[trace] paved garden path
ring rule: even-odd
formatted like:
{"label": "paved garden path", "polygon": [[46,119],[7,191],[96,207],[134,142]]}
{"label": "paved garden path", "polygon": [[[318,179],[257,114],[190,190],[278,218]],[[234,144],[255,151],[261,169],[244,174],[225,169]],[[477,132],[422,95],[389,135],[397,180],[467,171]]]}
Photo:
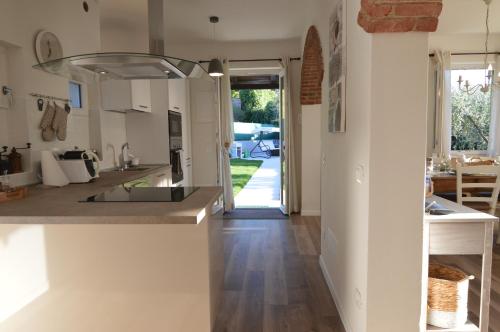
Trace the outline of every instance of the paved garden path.
{"label": "paved garden path", "polygon": [[269,207],[276,208],[280,206],[280,157],[272,157],[269,159],[259,159],[264,161],[259,169],[254,174],[247,184],[235,198],[235,202],[236,208]]}

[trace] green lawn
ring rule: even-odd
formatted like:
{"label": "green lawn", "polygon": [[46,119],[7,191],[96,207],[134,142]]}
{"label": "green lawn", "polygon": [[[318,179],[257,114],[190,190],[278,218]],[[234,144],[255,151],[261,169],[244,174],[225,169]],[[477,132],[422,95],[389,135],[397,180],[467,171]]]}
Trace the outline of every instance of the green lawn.
{"label": "green lawn", "polygon": [[236,196],[245,186],[249,181],[254,173],[259,169],[263,162],[262,160],[257,160],[235,159],[230,159],[234,196]]}

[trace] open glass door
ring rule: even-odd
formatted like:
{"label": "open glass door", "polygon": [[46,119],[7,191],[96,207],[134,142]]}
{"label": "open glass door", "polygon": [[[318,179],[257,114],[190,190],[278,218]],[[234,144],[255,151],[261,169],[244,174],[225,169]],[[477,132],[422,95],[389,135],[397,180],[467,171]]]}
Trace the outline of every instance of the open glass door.
{"label": "open glass door", "polygon": [[283,213],[289,215],[289,210],[288,206],[289,202],[289,188],[288,175],[289,165],[288,142],[288,123],[287,118],[288,114],[286,98],[287,98],[287,92],[285,88],[285,77],[283,72],[280,75],[280,147],[280,175],[281,179],[280,184],[280,208]]}

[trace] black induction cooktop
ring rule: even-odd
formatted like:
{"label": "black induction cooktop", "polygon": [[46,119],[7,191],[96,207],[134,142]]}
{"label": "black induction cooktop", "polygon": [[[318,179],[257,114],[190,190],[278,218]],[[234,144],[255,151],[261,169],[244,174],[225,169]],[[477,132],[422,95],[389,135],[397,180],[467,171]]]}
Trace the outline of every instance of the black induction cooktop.
{"label": "black induction cooktop", "polygon": [[81,202],[181,202],[200,188],[196,187],[127,187],[122,185],[113,187],[111,190],[92,196],[80,201]]}

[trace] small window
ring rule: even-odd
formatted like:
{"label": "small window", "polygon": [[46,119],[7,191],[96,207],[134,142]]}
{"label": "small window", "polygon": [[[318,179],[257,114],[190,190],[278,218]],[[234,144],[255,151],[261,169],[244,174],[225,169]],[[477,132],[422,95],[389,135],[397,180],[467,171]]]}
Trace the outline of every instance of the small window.
{"label": "small window", "polygon": [[[462,69],[451,71],[452,88],[451,93],[451,104],[452,108],[451,125],[451,151],[486,151],[491,140],[490,129],[490,125],[492,120],[491,95],[491,89],[486,94],[475,87],[485,82],[485,69]],[[469,92],[464,91],[464,82],[460,89],[457,82],[460,76],[463,82],[467,81],[471,88]]]}
{"label": "small window", "polygon": [[70,104],[71,108],[75,109],[79,109],[83,107],[82,106],[81,85],[77,83],[73,82],[69,82],[69,88]]}

